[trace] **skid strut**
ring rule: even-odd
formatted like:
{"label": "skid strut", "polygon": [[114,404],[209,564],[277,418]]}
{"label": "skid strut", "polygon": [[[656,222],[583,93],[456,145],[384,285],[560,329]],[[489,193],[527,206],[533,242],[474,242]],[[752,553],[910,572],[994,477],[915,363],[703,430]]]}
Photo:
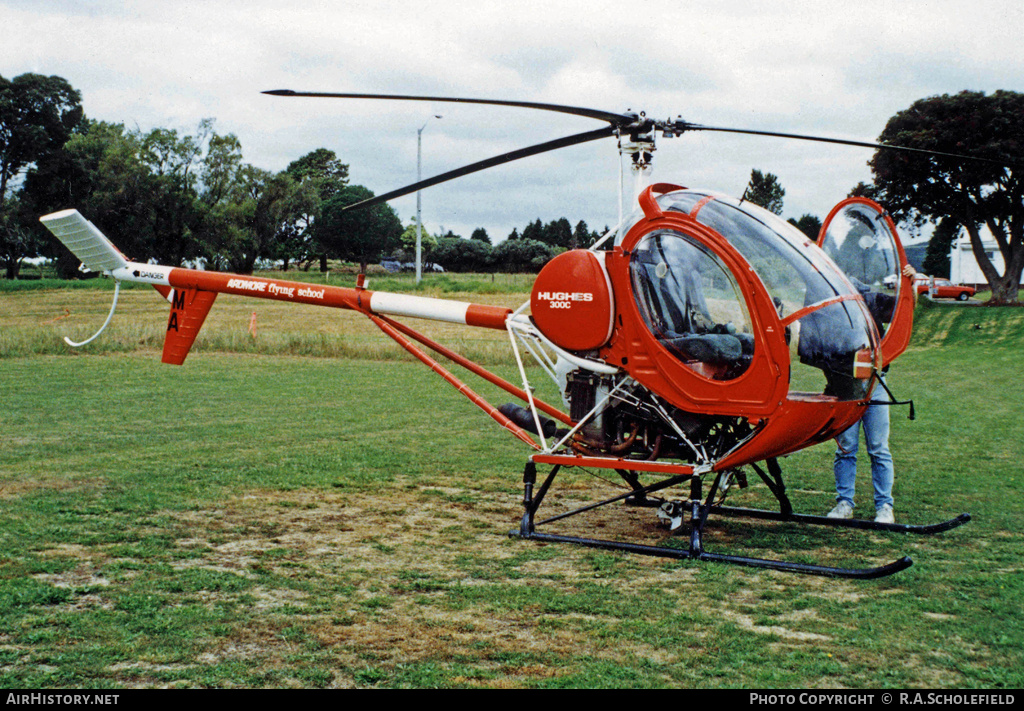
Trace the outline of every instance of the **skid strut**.
{"label": "skid strut", "polygon": [[[562,466],[556,463],[536,491],[537,469],[535,462],[529,460],[524,470],[524,512],[519,528],[509,532],[509,536],[538,541],[573,544],[586,547],[681,560],[698,560],[830,577],[864,579],[885,577],[910,567],[914,562],[907,556],[881,566],[865,568],[843,568],[785,561],[712,553],[705,550],[703,544],[704,528],[710,514],[789,522],[800,524],[924,534],[932,534],[958,527],[971,519],[966,513],[945,522],[929,525],[885,524],[862,520],[832,518],[793,513],[777,461],[772,459],[766,462],[767,473],[756,465],[752,466],[779,502],[780,511],[726,507],[713,504],[723,482],[723,472],[717,474],[706,497],[702,496],[702,476],[692,473],[678,474],[646,486],[640,484],[634,472],[621,469],[616,470],[631,487],[626,493],[539,521],[536,514]],[[688,481],[690,485],[690,496],[684,507],[689,515],[689,544],[687,548],[674,548],[540,532],[537,528],[620,501],[655,507],[663,502],[647,495]]]}

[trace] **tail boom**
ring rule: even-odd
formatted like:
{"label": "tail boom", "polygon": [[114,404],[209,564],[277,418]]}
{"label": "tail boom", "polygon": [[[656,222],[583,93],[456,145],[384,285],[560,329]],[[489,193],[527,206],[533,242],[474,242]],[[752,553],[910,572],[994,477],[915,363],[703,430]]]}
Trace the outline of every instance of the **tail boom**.
{"label": "tail boom", "polygon": [[[148,282],[163,283],[176,289],[197,290],[360,311],[364,313],[388,316],[402,316],[455,323],[471,326],[504,330],[506,318],[513,312],[508,308],[385,292],[376,292],[361,288],[340,287],[180,268],[169,268],[165,282]],[[129,280],[146,281],[155,275],[151,265],[146,265],[151,270],[122,277]]]}
{"label": "tail boom", "polygon": [[314,284],[259,277],[128,262],[125,266],[109,272],[116,280],[149,283],[159,290],[172,289],[168,298],[171,307],[163,355],[163,362],[179,365],[183,363],[218,293],[358,311],[367,315],[402,316],[504,330],[506,318],[513,312],[508,308],[354,288]]}

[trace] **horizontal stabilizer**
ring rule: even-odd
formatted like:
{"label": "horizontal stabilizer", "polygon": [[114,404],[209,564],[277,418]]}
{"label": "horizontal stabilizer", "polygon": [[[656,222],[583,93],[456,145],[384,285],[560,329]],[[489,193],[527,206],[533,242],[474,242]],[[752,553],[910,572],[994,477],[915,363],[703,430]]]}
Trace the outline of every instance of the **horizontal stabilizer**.
{"label": "horizontal stabilizer", "polygon": [[103,233],[73,208],[44,216],[39,219],[64,245],[68,247],[89,270],[102,273],[126,266],[129,262],[124,256],[106,237]]}
{"label": "horizontal stabilizer", "polygon": [[170,364],[181,365],[187,356],[218,293],[195,289],[176,289],[172,292],[171,306],[162,358],[162,362]]}

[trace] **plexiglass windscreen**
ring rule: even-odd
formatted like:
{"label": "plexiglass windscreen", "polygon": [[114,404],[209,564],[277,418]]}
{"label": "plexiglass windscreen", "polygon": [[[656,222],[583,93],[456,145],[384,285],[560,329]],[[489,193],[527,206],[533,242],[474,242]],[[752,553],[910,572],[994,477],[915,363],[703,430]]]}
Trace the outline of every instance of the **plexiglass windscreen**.
{"label": "plexiglass windscreen", "polygon": [[791,390],[831,395],[843,399],[860,399],[866,395],[868,386],[861,364],[875,362],[877,342],[865,305],[834,264],[800,231],[777,216],[752,204],[709,192],[686,190],[660,195],[658,202],[662,209],[684,212],[721,235],[738,251],[751,266],[774,301],[780,317],[786,325],[785,336],[791,352]]}
{"label": "plexiglass windscreen", "polygon": [[884,333],[892,319],[901,283],[898,253],[884,215],[869,204],[853,203],[842,208],[829,222],[821,245],[826,254],[840,267],[864,298],[880,335]]}
{"label": "plexiglass windscreen", "polygon": [[750,365],[754,350],[754,338],[744,300],[733,277],[721,260],[690,237],[676,231],[662,230],[644,236],[634,250],[630,264],[636,300],[648,328],[663,345],[686,365],[699,374],[717,380],[728,380],[740,376]]}

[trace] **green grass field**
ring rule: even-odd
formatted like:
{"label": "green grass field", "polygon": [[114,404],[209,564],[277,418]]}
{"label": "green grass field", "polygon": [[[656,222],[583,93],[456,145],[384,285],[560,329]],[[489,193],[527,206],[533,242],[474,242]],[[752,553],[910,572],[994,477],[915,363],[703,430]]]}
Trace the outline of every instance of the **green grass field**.
{"label": "green grass field", "polygon": [[[931,537],[813,530],[784,525],[720,520],[710,522],[705,544],[710,551],[843,564],[877,564],[910,554],[916,565],[881,581],[844,581],[705,563],[675,562],[508,539],[520,516],[521,474],[527,451],[437,377],[403,357],[357,322],[311,310],[307,320],[259,306],[261,330],[255,344],[244,340],[252,302],[224,298],[212,311],[204,342],[180,369],[158,363],[166,309],[148,290],[135,290],[107,333],[80,355],[58,343],[65,327],[73,337],[89,336],[105,315],[109,291],[0,292],[0,685],[9,688],[130,687],[567,687],[1020,688],[1024,683],[1024,625],[1021,621],[1024,409],[1019,393],[1024,310],[922,304],[913,346],[893,367],[890,383],[898,396],[915,399],[917,419],[892,411],[898,521],[925,524],[968,510],[975,519],[965,527]],[[832,506],[831,448],[823,445],[782,460],[792,498],[798,511],[822,514]],[[665,541],[652,511],[610,506],[574,531]],[[613,493],[605,481],[573,474],[551,503]],[[770,496],[758,482],[729,500],[736,505],[768,505]],[[508,376],[513,368],[486,338],[461,344],[486,354]],[[523,298],[512,289],[468,300]],[[870,501],[863,466],[859,502]]]}

